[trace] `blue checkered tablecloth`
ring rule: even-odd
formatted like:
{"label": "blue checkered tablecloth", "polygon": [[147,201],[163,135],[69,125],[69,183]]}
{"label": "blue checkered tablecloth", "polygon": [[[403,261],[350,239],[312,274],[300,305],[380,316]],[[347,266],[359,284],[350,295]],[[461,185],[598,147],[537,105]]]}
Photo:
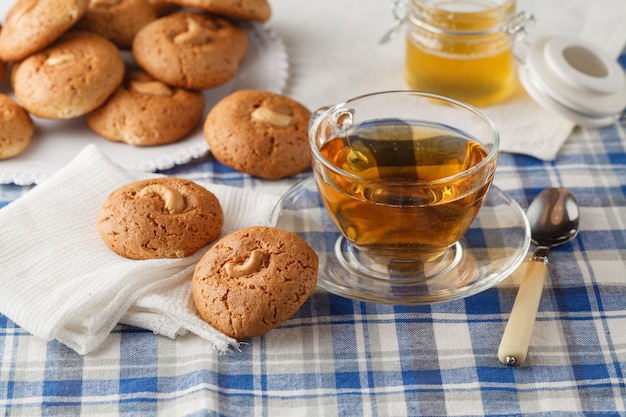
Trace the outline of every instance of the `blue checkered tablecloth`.
{"label": "blue checkered tablecloth", "polygon": [[[581,205],[582,231],[572,243],[552,250],[549,277],[543,296],[527,363],[517,368],[508,368],[497,361],[496,352],[519,283],[514,275],[494,288],[462,300],[426,306],[402,307],[352,301],[318,290],[288,322],[264,336],[245,342],[240,350],[219,356],[201,338],[187,336],[172,340],[135,328],[119,325],[100,350],[82,357],[58,342],[45,343],[0,315],[0,409],[6,415],[134,415],[343,415],[401,416],[408,415],[590,415],[617,416],[626,414],[626,122],[597,130],[577,128],[555,162],[545,163],[526,156],[502,154],[495,182],[525,208],[538,191],[550,186],[571,187]],[[210,156],[164,173],[262,190],[270,185],[239,174],[215,162]],[[31,188],[4,184],[0,188],[0,205],[7,205]],[[285,188],[311,173],[304,173],[282,184]]]}
{"label": "blue checkered tablecloth", "polygon": [[[101,349],[82,357],[56,341],[48,343],[34,337],[0,314],[0,415],[81,415],[300,416],[394,416],[433,415],[468,416],[485,415],[626,416],[626,121],[617,124],[601,129],[576,128],[554,162],[543,162],[526,156],[502,154],[495,182],[524,208],[545,187],[562,186],[572,189],[581,205],[581,231],[573,242],[551,251],[550,272],[540,305],[529,357],[523,366],[510,369],[497,360],[497,348],[519,284],[518,274],[479,294],[457,301],[417,307],[394,306],[352,301],[318,289],[289,322],[261,337],[246,341],[239,350],[219,355],[204,341],[190,334],[173,340],[129,326],[117,326]],[[276,184],[249,178],[227,168],[208,157],[168,170],[164,174],[280,193],[310,175],[310,171]],[[24,194],[31,188],[8,184],[0,186],[0,208]]]}

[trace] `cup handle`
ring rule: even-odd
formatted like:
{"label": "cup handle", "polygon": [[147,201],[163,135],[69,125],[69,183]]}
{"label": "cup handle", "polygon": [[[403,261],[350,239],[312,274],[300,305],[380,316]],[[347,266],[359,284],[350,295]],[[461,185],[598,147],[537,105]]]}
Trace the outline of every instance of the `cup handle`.
{"label": "cup handle", "polygon": [[323,113],[327,112],[330,108],[330,106],[324,106],[319,108],[312,113],[310,119],[309,117],[308,131],[311,131],[311,129],[315,122],[321,117]]}

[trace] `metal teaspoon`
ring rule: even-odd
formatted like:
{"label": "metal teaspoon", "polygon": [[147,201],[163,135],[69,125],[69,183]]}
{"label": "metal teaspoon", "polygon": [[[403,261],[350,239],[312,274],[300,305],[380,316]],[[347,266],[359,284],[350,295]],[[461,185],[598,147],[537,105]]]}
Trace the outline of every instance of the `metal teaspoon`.
{"label": "metal teaspoon", "polygon": [[565,188],[549,188],[544,190],[532,201],[527,210],[527,216],[531,229],[531,241],[536,245],[536,249],[527,266],[498,350],[498,357],[501,362],[511,366],[522,364],[526,358],[544,284],[548,271],[548,256],[550,248],[568,242],[577,235],[579,226],[579,207],[573,194]]}

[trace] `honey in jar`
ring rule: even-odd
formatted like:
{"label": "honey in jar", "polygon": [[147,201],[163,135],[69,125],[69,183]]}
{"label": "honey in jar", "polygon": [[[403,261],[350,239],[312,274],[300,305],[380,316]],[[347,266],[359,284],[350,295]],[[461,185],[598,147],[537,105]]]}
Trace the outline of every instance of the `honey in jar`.
{"label": "honey in jar", "polygon": [[507,25],[514,16],[516,0],[409,0],[407,18],[408,25],[406,45],[406,59],[405,76],[410,89],[430,92],[448,96],[478,106],[485,106],[505,99],[515,88],[514,58],[511,51],[513,38]]}

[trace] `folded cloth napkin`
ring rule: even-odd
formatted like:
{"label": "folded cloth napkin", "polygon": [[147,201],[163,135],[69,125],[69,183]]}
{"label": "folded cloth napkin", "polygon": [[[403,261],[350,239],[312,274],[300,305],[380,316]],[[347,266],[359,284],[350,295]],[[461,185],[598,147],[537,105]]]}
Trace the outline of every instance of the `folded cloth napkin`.
{"label": "folded cloth napkin", "polygon": [[[119,256],[108,248],[100,237],[96,227],[96,216],[101,204],[112,191],[127,183],[157,175],[125,170],[112,162],[93,145],[89,145],[65,167],[17,200],[0,210],[0,252],[2,256],[2,270],[0,274],[0,312],[29,332],[46,340],[56,339],[81,354],[86,354],[99,347],[118,322],[139,326],[172,338],[190,331],[210,341],[217,350],[224,351],[238,343],[202,321],[196,313],[190,294],[190,277],[204,250],[184,259],[132,260]],[[278,196],[218,185],[200,183],[218,197],[225,214],[223,234],[254,225],[266,225]]]}

